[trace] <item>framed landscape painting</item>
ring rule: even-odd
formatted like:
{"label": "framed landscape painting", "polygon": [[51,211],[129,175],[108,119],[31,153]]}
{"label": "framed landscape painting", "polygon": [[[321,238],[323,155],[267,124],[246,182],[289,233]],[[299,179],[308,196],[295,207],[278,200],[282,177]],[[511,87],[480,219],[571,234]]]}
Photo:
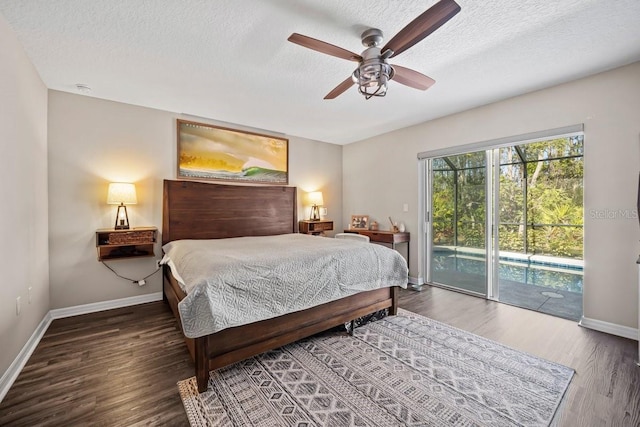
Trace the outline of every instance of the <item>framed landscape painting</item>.
{"label": "framed landscape painting", "polygon": [[220,180],[247,183],[272,184],[288,184],[288,139],[177,119],[178,168],[177,175],[179,179],[205,180]]}

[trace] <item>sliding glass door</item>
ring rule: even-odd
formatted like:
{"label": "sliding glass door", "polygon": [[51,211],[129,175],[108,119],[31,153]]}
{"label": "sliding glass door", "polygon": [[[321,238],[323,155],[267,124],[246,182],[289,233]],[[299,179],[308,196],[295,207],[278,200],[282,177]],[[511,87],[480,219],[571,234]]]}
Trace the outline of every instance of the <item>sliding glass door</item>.
{"label": "sliding glass door", "polygon": [[425,157],[424,187],[425,267],[425,282],[577,321],[582,314],[583,180],[583,136],[580,131],[574,134],[520,143],[506,144],[481,150]]}
{"label": "sliding glass door", "polygon": [[574,320],[580,319],[582,312],[583,246],[583,139],[582,135],[499,148],[498,152],[499,166],[499,212],[498,223],[499,267],[497,299],[506,303]]}
{"label": "sliding glass door", "polygon": [[430,164],[431,198],[431,235],[429,261],[431,282],[480,295],[487,295],[487,157],[485,151],[479,151],[431,159]]}

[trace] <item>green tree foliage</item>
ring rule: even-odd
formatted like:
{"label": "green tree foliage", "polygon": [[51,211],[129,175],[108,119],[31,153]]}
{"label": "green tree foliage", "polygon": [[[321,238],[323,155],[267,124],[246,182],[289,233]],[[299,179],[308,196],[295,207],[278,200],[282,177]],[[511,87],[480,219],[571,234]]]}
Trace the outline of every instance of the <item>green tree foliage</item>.
{"label": "green tree foliage", "polygon": [[[583,255],[583,137],[570,137],[506,148],[500,149],[500,213],[499,236],[501,250],[581,259]],[[434,162],[433,185],[433,244],[485,248],[485,188],[486,182],[483,152],[448,157]]]}
{"label": "green tree foliage", "polygon": [[461,246],[479,248],[485,248],[485,157],[484,152],[448,157],[446,161],[440,159],[434,164],[433,183],[433,228],[434,244],[439,245]]}
{"label": "green tree foliage", "polygon": [[582,259],[583,253],[583,163],[581,138],[563,138],[526,145],[528,159],[535,158],[535,162],[527,163],[528,179],[528,215],[527,219],[529,252],[539,254]]}
{"label": "green tree foliage", "polygon": [[434,172],[433,193],[433,240],[435,245],[451,246],[455,246],[454,235],[454,212],[455,200],[454,173],[451,169]]}

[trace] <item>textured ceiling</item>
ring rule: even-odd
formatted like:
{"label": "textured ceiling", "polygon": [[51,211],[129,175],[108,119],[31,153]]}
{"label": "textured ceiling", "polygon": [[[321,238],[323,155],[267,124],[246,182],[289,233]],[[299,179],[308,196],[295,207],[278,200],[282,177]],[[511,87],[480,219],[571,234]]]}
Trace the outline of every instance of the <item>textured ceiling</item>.
{"label": "textured ceiling", "polygon": [[426,39],[389,62],[414,69],[435,79],[437,83],[424,93],[391,81],[386,97],[366,100],[353,87],[333,101],[322,97],[351,74],[356,64],[291,44],[285,39],[295,31],[359,53],[365,48],[360,43],[360,32],[370,27],[381,28],[388,40],[436,0],[321,0],[54,0],[1,0],[0,12],[14,29],[46,85],[52,89],[78,93],[75,84],[82,83],[92,87],[90,96],[210,118],[216,120],[333,143],[343,144],[602,71],[640,60],[640,0],[457,0],[463,11]]}

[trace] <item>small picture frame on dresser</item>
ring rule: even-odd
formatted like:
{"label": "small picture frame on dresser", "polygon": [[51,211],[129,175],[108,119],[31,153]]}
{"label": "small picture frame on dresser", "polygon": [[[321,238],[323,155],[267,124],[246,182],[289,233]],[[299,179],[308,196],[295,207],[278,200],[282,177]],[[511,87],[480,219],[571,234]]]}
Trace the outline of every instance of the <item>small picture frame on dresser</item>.
{"label": "small picture frame on dresser", "polygon": [[369,228],[369,216],[367,215],[352,215],[351,217],[350,228],[352,230],[368,230]]}

